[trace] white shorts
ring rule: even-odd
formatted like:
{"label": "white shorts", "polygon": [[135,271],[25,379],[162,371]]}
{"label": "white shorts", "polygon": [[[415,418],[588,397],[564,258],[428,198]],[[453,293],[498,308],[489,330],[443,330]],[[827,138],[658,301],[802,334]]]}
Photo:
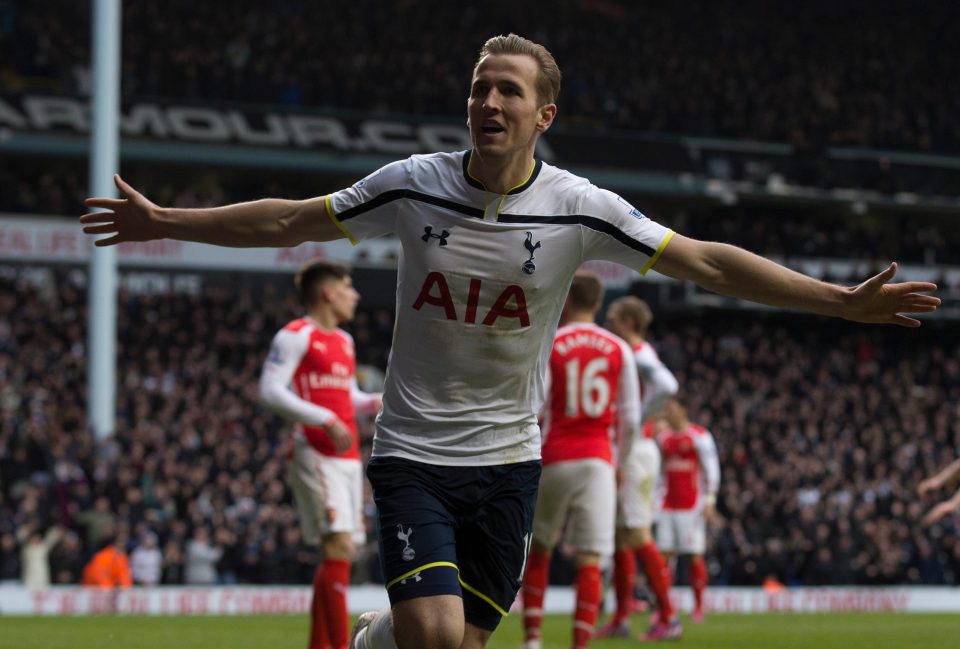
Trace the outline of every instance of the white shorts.
{"label": "white shorts", "polygon": [[662,552],[673,554],[682,554],[703,555],[706,550],[706,522],[701,508],[693,510],[664,510],[658,515],[655,536],[657,545]]}
{"label": "white shorts", "polygon": [[363,481],[362,465],[359,460],[324,456],[313,448],[302,436],[295,439],[294,456],[288,467],[288,478],[298,509],[303,537],[308,544],[317,544],[324,537],[332,533],[345,532],[351,533],[356,541],[363,538],[364,526],[362,513]]}
{"label": "white shorts", "polygon": [[617,527],[631,529],[645,529],[653,527],[656,483],[660,473],[661,455],[656,443],[650,439],[641,439],[631,448],[630,455],[626,460],[621,477],[621,482],[618,494]]}
{"label": "white shorts", "polygon": [[565,522],[569,519],[567,539],[578,551],[595,553],[605,556],[612,555],[614,548],[614,534],[616,479],[614,468],[604,460],[593,458],[560,462],[543,467],[534,518],[533,537],[542,545],[552,545]]}

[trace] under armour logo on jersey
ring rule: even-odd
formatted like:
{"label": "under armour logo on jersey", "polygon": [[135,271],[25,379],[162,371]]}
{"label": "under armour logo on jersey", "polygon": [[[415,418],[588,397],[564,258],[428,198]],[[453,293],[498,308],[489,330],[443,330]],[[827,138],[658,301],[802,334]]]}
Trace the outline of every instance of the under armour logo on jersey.
{"label": "under armour logo on jersey", "polygon": [[424,242],[428,242],[432,238],[439,239],[439,247],[447,246],[447,239],[451,234],[446,230],[442,230],[440,234],[434,234],[432,231],[432,226],[425,226],[424,229],[425,234],[421,238]]}
{"label": "under armour logo on jersey", "polygon": [[526,239],[523,246],[529,251],[530,255],[529,259],[522,265],[521,270],[526,274],[531,275],[536,269],[534,262],[534,252],[542,246],[540,240],[533,244],[532,239],[532,232],[527,231],[526,234]]}
{"label": "under armour logo on jersey", "polygon": [[400,584],[407,584],[408,579],[412,579],[416,583],[422,581],[422,578],[419,571],[418,571],[412,575],[401,580]]}
{"label": "under armour logo on jersey", "polygon": [[416,553],[409,543],[409,539],[413,531],[411,526],[405,532],[402,524],[398,524],[398,529],[397,538],[404,542],[405,546],[402,550],[401,554],[403,561],[410,561],[414,559]]}

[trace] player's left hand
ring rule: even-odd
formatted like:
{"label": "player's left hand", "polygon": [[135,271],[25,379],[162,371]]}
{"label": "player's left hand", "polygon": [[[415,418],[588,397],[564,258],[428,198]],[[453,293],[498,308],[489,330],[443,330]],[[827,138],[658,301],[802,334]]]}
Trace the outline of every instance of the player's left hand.
{"label": "player's left hand", "polygon": [[718,523],[718,516],[715,505],[705,505],[703,512],[705,521],[707,525],[713,527]]}
{"label": "player's left hand", "polygon": [[923,313],[935,311],[942,301],[938,298],[923,293],[936,290],[938,285],[928,282],[907,282],[887,284],[896,274],[897,265],[894,261],[888,268],[869,279],[854,287],[849,288],[849,299],[842,314],[845,319],[865,323],[886,323],[909,327],[920,327],[920,321],[903,314],[908,313]]}

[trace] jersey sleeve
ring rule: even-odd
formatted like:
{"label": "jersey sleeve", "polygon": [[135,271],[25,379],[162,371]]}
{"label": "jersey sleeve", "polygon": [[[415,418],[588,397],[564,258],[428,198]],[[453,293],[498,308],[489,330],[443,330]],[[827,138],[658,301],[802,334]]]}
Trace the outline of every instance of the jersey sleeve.
{"label": "jersey sleeve", "polygon": [[625,200],[612,192],[590,185],[582,196],[580,210],[584,235],[584,260],[606,260],[616,262],[646,274],[656,261],[673,235],[673,231],[651,220]]}
{"label": "jersey sleeve", "polygon": [[617,426],[619,463],[623,462],[641,435],[640,419],[641,415],[640,392],[638,377],[633,364],[633,355],[628,345],[624,341],[620,345],[623,358],[617,394]]}
{"label": "jersey sleeve", "polygon": [[326,199],[326,208],[329,215],[348,239],[354,244],[361,240],[373,238],[394,232],[398,212],[396,208],[395,199],[402,196],[409,186],[410,174],[410,161],[408,159],[390,163],[367,176],[350,187],[328,195]]}
{"label": "jersey sleeve", "polygon": [[331,410],[300,398],[290,387],[293,376],[307,349],[308,338],[295,332],[285,330],[281,330],[274,338],[267,358],[262,369],[259,386],[262,403],[285,418],[314,426],[322,426],[331,422],[337,416]]}
{"label": "jersey sleeve", "polygon": [[709,431],[705,431],[695,437],[695,446],[704,474],[705,492],[708,496],[715,497],[719,488],[720,476],[720,470],[716,445],[713,435]]}
{"label": "jersey sleeve", "polygon": [[671,396],[677,393],[679,385],[677,380],[671,371],[661,361],[653,348],[649,344],[645,344],[634,355],[637,370],[643,382],[642,417],[645,422],[656,416]]}

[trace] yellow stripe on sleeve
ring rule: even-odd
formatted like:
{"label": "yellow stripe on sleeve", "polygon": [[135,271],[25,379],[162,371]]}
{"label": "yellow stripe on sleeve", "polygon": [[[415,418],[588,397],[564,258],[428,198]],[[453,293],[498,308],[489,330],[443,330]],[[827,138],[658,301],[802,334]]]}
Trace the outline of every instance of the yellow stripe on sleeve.
{"label": "yellow stripe on sleeve", "polygon": [[354,246],[358,243],[349,230],[337,218],[335,213],[332,207],[330,194],[325,196],[325,206],[328,215],[337,227]]}
{"label": "yellow stripe on sleeve", "polygon": [[642,275],[646,275],[656,262],[671,239],[674,236],[675,232],[671,230],[665,237],[654,254],[643,267],[640,271]]}

